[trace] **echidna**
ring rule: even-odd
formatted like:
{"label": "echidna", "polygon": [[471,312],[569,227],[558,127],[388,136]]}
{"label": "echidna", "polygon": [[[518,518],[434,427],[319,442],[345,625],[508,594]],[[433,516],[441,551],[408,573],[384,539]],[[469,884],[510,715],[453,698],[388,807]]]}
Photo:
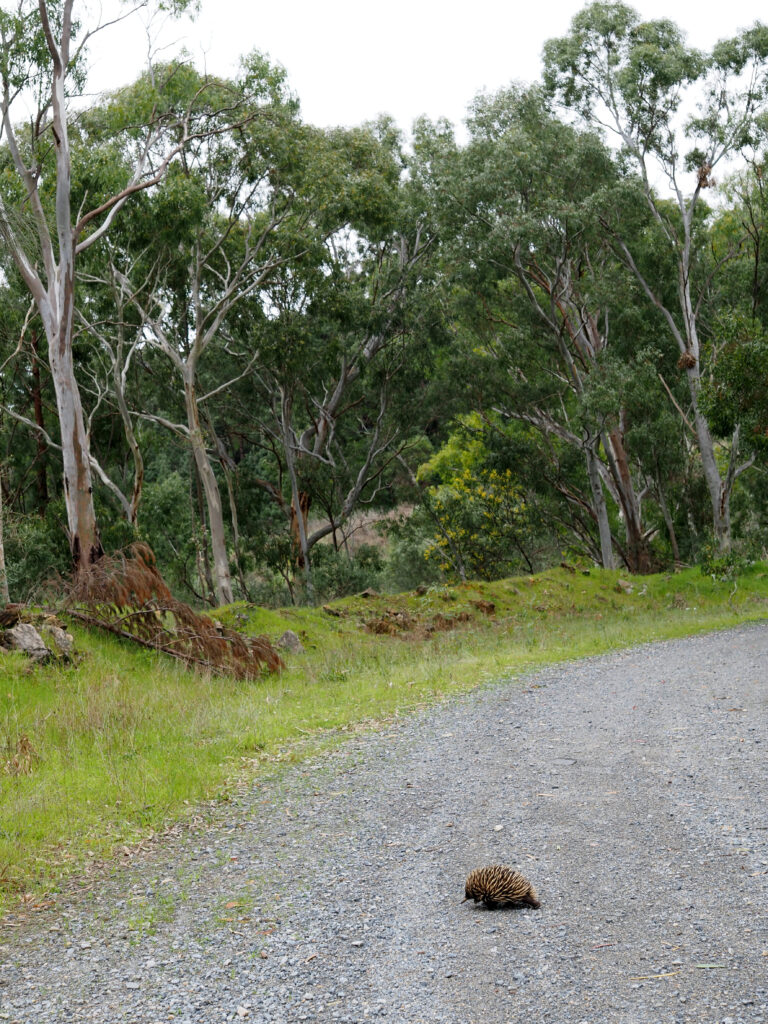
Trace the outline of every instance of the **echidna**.
{"label": "echidna", "polygon": [[535,889],[521,873],[504,865],[494,865],[473,870],[466,879],[464,902],[472,898],[475,903],[482,901],[490,910],[497,906],[519,902],[527,904],[536,909],[540,907]]}

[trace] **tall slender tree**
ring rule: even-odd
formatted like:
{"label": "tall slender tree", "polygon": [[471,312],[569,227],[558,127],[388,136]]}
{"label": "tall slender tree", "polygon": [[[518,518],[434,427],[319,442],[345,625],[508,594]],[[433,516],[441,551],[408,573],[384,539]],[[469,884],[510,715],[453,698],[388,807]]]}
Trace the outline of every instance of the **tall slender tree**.
{"label": "tall slender tree", "polygon": [[[87,79],[87,44],[94,34],[115,27],[115,23],[80,24],[88,13],[74,0],[19,0],[14,10],[0,9],[0,139],[7,148],[12,179],[5,178],[0,193],[0,233],[36,306],[47,341],[47,354],[55,391],[60,428],[64,489],[70,547],[75,568],[80,571],[101,557],[102,547],[94,504],[90,444],[73,352],[73,330],[76,301],[76,270],[79,257],[108,233],[117,215],[132,195],[157,184],[191,137],[205,132],[205,108],[200,91],[180,103],[174,75],[146,75],[142,118],[112,125],[130,139],[131,159],[119,186],[100,195],[76,196],[74,153],[72,141],[76,105]],[[32,116],[25,121],[21,117],[31,99],[34,105]],[[117,17],[118,22],[139,9]]]}
{"label": "tall slender tree", "polygon": [[[696,292],[697,251],[694,237],[705,190],[712,187],[720,164],[751,149],[759,139],[761,114],[765,110],[768,62],[768,27],[758,24],[733,38],[720,41],[708,54],[687,46],[682,31],[668,19],[644,21],[636,11],[620,2],[597,0],[575,16],[567,36],[549,41],[544,48],[545,82],[551,96],[580,115],[587,124],[609,131],[619,142],[623,158],[638,173],[660,246],[673,259],[676,281],[671,295],[640,257],[626,228],[621,193],[605,224],[617,253],[635,276],[647,298],[661,314],[679,351],[679,367],[686,375],[695,432],[710,499],[713,531],[718,545],[725,550],[731,543],[730,502],[734,481],[752,461],[739,462],[739,424],[731,435],[729,457],[721,468],[711,426],[699,400],[703,376],[700,307]],[[670,183],[672,202],[660,197],[658,178]],[[685,97],[697,104],[694,115],[683,117]]]}

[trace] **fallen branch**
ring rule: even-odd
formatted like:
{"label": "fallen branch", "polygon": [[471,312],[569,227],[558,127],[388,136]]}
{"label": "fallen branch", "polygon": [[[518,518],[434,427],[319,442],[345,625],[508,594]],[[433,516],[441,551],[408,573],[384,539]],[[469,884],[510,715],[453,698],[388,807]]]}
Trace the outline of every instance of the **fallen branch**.
{"label": "fallen branch", "polygon": [[114,624],[86,614],[78,610],[68,609],[66,613],[68,617],[73,618],[89,626],[101,629],[121,638],[125,639],[151,650],[168,655],[186,663],[208,669],[218,674],[227,674],[227,669],[214,665],[202,658],[196,658],[192,655],[176,651],[170,648],[159,647],[156,643],[144,639]]}
{"label": "fallen branch", "polygon": [[241,678],[256,678],[266,669],[275,671],[283,667],[282,659],[266,637],[246,637],[195,611],[188,605],[174,598],[156,567],[153,553],[147,545],[136,543],[125,552],[104,557],[79,575],[67,588],[67,612],[76,619],[153,650],[167,654],[191,666],[204,668],[219,674],[231,674]]}

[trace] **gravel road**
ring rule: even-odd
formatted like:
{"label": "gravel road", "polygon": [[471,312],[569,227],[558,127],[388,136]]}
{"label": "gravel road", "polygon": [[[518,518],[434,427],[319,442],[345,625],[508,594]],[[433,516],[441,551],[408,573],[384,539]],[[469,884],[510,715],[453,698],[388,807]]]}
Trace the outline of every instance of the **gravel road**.
{"label": "gravel road", "polygon": [[[649,646],[557,667],[490,687],[345,743],[343,747],[255,786],[215,812],[206,826],[179,831],[102,883],[97,893],[0,932],[0,1019],[33,1024],[249,1021],[253,1024],[385,1020],[407,1024],[600,1024],[754,1024],[768,1017],[768,624]],[[517,867],[536,884],[542,907],[491,911],[460,900],[469,869],[498,861]]]}

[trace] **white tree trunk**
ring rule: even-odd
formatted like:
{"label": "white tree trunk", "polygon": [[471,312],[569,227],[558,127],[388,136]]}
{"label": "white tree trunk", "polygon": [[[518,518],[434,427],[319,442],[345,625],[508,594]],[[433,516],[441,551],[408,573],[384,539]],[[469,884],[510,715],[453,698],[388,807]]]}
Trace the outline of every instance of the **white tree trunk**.
{"label": "white tree trunk", "polygon": [[693,207],[691,203],[689,217],[686,221],[686,244],[680,258],[680,278],[679,293],[685,332],[685,348],[681,347],[681,360],[692,361],[692,365],[686,365],[686,374],[694,417],[694,422],[703,472],[711,502],[713,531],[719,550],[726,551],[731,547],[730,501],[733,479],[730,473],[722,474],[716,456],[714,442],[708,421],[699,408],[699,396],[701,388],[700,346],[698,338],[696,314],[690,293],[690,238]]}
{"label": "white tree trunk", "polygon": [[76,571],[91,564],[104,553],[99,539],[93,501],[88,438],[84,423],[81,400],[74,373],[72,352],[75,246],[70,204],[71,174],[65,83],[68,69],[73,0],[64,0],[56,40],[45,0],[39,0],[39,12],[49,54],[52,80],[50,99],[51,123],[50,130],[56,162],[55,230],[57,243],[55,247],[38,189],[38,176],[33,166],[28,166],[17,140],[11,120],[12,93],[9,79],[3,74],[2,116],[4,133],[15,170],[26,191],[28,208],[38,236],[41,260],[30,259],[24,243],[1,204],[0,211],[4,239],[37,306],[47,338],[50,364],[60,421],[65,495],[70,546]]}
{"label": "white tree trunk", "polygon": [[703,473],[710,497],[712,512],[713,532],[719,550],[726,551],[731,548],[730,499],[733,481],[727,476],[723,479],[716,457],[714,443],[707,419],[700,413],[698,405],[698,395],[700,384],[698,366],[688,372],[689,389],[694,410],[694,420]]}
{"label": "white tree trunk", "polygon": [[[26,19],[22,31],[20,17],[14,34],[0,38],[0,134],[10,156],[10,162],[25,193],[22,216],[37,236],[33,245],[26,230],[18,231],[18,216],[11,217],[0,196],[0,234],[8,248],[41,316],[48,342],[49,358],[60,420],[65,494],[70,544],[76,571],[86,568],[102,555],[93,501],[89,441],[73,365],[72,336],[76,255],[107,234],[115,216],[132,194],[158,184],[173,158],[186,145],[188,125],[183,115],[177,124],[173,140],[152,169],[147,166],[153,142],[160,138],[165,126],[162,118],[147,127],[145,145],[138,145],[136,162],[124,187],[89,211],[81,207],[73,221],[71,198],[71,154],[68,136],[67,77],[71,70],[73,26],[78,26],[78,18],[73,14],[74,0],[54,4],[48,0],[38,0],[36,4],[18,4]],[[55,156],[55,219],[46,210],[39,190],[41,151],[48,153],[50,147]],[[24,111],[23,118],[33,125],[32,150],[18,141],[11,111],[20,97],[39,99],[37,115]],[[27,47],[28,66],[26,88],[20,86],[10,54],[20,45]],[[101,20],[84,35],[84,39],[134,13],[130,10],[109,21]],[[44,45],[32,51],[29,42],[40,28]],[[50,93],[38,88],[50,75]],[[134,507],[138,496],[134,490]]]}
{"label": "white tree trunk", "polygon": [[234,599],[226,541],[226,535],[220,491],[206,447],[200,421],[194,382],[194,374],[186,373],[185,378],[185,401],[190,443],[205,496],[208,514],[213,564],[213,580],[217,603],[221,605],[232,603]]}
{"label": "white tree trunk", "polygon": [[4,549],[4,526],[3,505],[2,482],[0,478],[0,599],[5,605],[10,601]]}
{"label": "white tree trunk", "polygon": [[85,427],[81,399],[74,372],[71,342],[71,323],[46,324],[50,364],[60,422],[65,500],[68,521],[69,541],[75,567],[78,571],[94,563],[103,553],[96,522],[89,454],[89,439]]}
{"label": "white tree trunk", "polygon": [[592,494],[592,502],[598,526],[599,533],[602,567],[606,569],[614,569],[615,565],[612,542],[612,538],[606,503],[596,455],[590,447],[586,447],[585,451],[589,481]]}

